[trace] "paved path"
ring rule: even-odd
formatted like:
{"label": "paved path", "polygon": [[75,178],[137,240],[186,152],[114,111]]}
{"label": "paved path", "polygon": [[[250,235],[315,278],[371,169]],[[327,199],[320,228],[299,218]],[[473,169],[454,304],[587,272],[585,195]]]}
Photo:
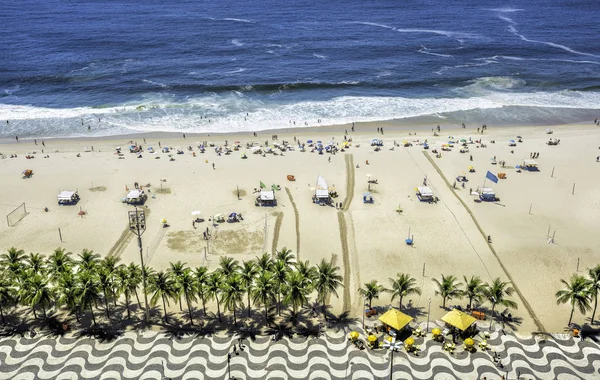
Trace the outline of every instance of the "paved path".
{"label": "paved path", "polygon": [[[227,355],[238,341],[235,337],[217,335],[209,337],[186,336],[180,339],[172,338],[162,332],[128,332],[111,342],[101,342],[95,339],[65,337],[59,338],[37,337],[33,339],[25,338],[0,338],[0,379],[161,379],[163,371],[166,379],[227,379]],[[481,378],[498,379],[508,372],[508,378],[517,379],[517,370],[522,379],[600,379],[600,346],[594,342],[575,340],[566,334],[543,337],[518,337],[494,332],[487,341],[499,354],[504,367],[500,369],[496,367],[489,352],[466,353],[459,346],[453,356],[442,350],[441,345],[428,338],[417,338],[416,343],[422,347],[419,357],[401,351],[394,354],[394,379],[477,379]],[[390,352],[381,350],[359,350],[347,341],[345,332],[327,332],[323,338],[284,338],[274,343],[267,337],[257,337],[255,341],[244,339],[245,349],[231,359],[231,376],[240,379],[388,379]]]}

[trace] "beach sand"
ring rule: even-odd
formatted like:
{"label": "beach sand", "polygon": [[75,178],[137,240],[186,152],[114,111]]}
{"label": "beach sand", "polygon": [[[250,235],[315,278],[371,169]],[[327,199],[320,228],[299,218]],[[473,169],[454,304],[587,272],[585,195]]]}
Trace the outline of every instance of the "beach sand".
{"label": "beach sand", "polygon": [[[486,282],[498,277],[513,282],[532,309],[529,313],[518,293],[511,297],[520,307],[511,314],[521,319],[518,331],[562,331],[568,319],[569,305],[556,305],[554,293],[561,288],[560,279],[568,279],[579,268],[580,275],[599,262],[600,240],[595,236],[600,217],[598,145],[600,128],[590,125],[551,126],[555,133],[547,135],[544,127],[490,127],[482,136],[473,128],[443,128],[439,136],[433,138],[430,125],[409,129],[388,124],[361,124],[352,133],[349,126],[258,132],[258,138],[251,135],[171,135],[157,134],[91,139],[45,140],[45,148],[29,140],[1,142],[0,151],[8,157],[16,153],[19,157],[0,159],[0,211],[4,216],[24,201],[29,214],[14,226],[0,225],[0,251],[12,247],[47,254],[59,246],[78,254],[86,247],[102,255],[116,254],[125,262],[140,262],[136,238],[129,231],[127,212],[134,209],[120,201],[136,182],[151,190],[147,205],[147,229],[142,237],[145,263],[158,270],[165,269],[178,259],[193,267],[205,265],[214,270],[223,254],[243,261],[286,246],[302,261],[333,260],[344,276],[345,287],[331,301],[334,313],[349,309],[354,317],[361,318],[362,301],[356,289],[374,278],[389,287],[389,278],[404,272],[416,278],[423,294],[403,300],[406,311],[422,320],[427,319],[428,301],[431,297],[431,319],[439,319],[444,313],[432,279],[445,275],[466,276],[479,275]],[[352,147],[335,155],[290,151],[280,155],[255,155],[245,148],[220,157],[210,147],[204,154],[198,153],[197,142],[208,141],[220,146],[229,141],[272,143],[271,134],[294,145],[294,138],[342,142],[346,128],[353,140]],[[483,139],[488,148],[468,144],[470,153],[460,154],[458,145],[438,158],[418,144],[426,139],[438,149],[449,137]],[[501,201],[476,203],[468,190],[482,185],[487,171],[507,173],[507,178],[492,185]],[[337,189],[343,210],[311,203],[318,174]],[[159,144],[185,150],[171,162],[166,154],[143,154],[143,159],[127,152],[128,140],[157,149]],[[254,190],[261,183],[282,187],[276,194],[278,207],[256,207]],[[414,193],[425,177],[439,202],[431,204],[419,202]],[[540,171],[517,173],[514,168],[533,152],[539,152]],[[62,190],[78,190],[81,200],[77,206],[57,206],[56,195]],[[241,211],[245,220],[212,227],[208,219],[219,213],[226,215]],[[455,178],[472,164],[477,172],[468,174],[466,188],[451,189]],[[364,204],[361,197],[368,189],[367,178],[378,179],[371,188],[374,204]],[[191,211],[199,210],[206,221],[193,227]],[[377,153],[369,143],[372,138],[381,138],[385,145]],[[386,293],[373,304],[384,306],[392,302]],[[490,163],[493,156],[506,161],[507,169]],[[201,233],[208,227],[213,233],[208,246]],[[35,171],[32,177],[24,180],[21,174],[26,168]],[[511,148],[507,143],[518,135],[524,140]],[[562,140],[558,146],[546,146],[549,137]],[[414,146],[392,148],[394,140],[400,144],[406,140]],[[124,159],[117,159],[116,146],[124,148]],[[466,300],[449,300],[448,305],[466,305]],[[412,247],[404,242],[410,236],[415,238]],[[385,125],[385,135],[377,133],[376,128]],[[485,236],[492,236],[493,253]],[[286,179],[288,173],[296,176],[294,183]],[[162,227],[161,219],[167,219],[169,227]],[[583,317],[576,312],[574,319],[583,322]],[[186,148],[194,146],[195,158]],[[240,159],[244,149],[249,159]],[[34,159],[24,158],[29,153],[36,155]]]}

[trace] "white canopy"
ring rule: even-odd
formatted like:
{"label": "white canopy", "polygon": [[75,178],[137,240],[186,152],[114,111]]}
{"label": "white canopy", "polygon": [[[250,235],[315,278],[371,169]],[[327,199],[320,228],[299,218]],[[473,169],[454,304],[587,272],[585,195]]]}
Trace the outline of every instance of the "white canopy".
{"label": "white canopy", "polygon": [[433,196],[433,194],[432,190],[428,187],[417,187],[418,191],[421,196]]}
{"label": "white canopy", "polygon": [[526,166],[536,166],[538,165],[536,161],[532,159],[524,159],[523,164]]}
{"label": "white canopy", "polygon": [[275,199],[274,191],[272,190],[261,190],[260,193],[260,200],[263,201],[271,201]]}
{"label": "white canopy", "polygon": [[76,193],[76,191],[62,191],[58,196],[58,200],[71,200]]}
{"label": "white canopy", "polygon": [[142,191],[138,190],[131,190],[127,195],[127,199],[136,199],[140,197],[143,193]]}
{"label": "white canopy", "polygon": [[494,195],[495,193],[494,189],[490,188],[480,188],[480,193],[483,194]]}
{"label": "white canopy", "polygon": [[316,185],[317,190],[326,190],[328,189],[328,185],[324,178],[323,177],[319,175],[317,179],[317,187]]}
{"label": "white canopy", "polygon": [[323,190],[317,189],[315,193],[316,197],[319,198],[327,198],[329,197],[329,193],[328,190]]}

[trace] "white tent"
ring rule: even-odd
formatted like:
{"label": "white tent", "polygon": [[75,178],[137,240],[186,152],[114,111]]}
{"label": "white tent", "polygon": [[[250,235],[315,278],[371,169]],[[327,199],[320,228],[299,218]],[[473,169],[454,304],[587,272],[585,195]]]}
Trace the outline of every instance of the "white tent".
{"label": "white tent", "polygon": [[263,201],[273,201],[275,198],[275,194],[273,190],[261,190],[260,193],[260,200]]}
{"label": "white tent", "polygon": [[319,175],[317,179],[317,184],[315,192],[315,195],[317,199],[329,198],[329,192],[328,185],[324,178],[323,177]]}
{"label": "white tent", "polygon": [[69,201],[73,199],[73,196],[78,192],[74,191],[62,191],[58,196],[58,200],[61,201]]}
{"label": "white tent", "polygon": [[127,195],[127,199],[135,199],[140,198],[140,196],[144,193],[140,190],[131,190]]}
{"label": "white tent", "polygon": [[420,195],[424,197],[428,196],[432,198],[433,194],[432,190],[428,187],[418,187],[417,189]]}

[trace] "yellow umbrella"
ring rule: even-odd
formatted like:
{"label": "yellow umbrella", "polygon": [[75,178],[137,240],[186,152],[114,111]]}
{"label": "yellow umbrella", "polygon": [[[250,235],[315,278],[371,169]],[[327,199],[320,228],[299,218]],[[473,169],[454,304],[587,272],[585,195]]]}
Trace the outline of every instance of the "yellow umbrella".
{"label": "yellow umbrella", "polygon": [[410,337],[408,338],[403,342],[408,346],[412,346],[414,343],[414,339],[412,337]]}
{"label": "yellow umbrella", "polygon": [[367,337],[368,341],[372,343],[377,341],[378,339],[376,335],[375,335],[372,334]]}
{"label": "yellow umbrella", "polygon": [[436,328],[431,329],[434,336],[438,336],[441,335],[442,332],[441,329],[436,327]]}
{"label": "yellow umbrella", "polygon": [[445,322],[457,328],[462,331],[466,330],[469,327],[477,320],[473,317],[456,309],[453,309],[445,315],[442,319]]}
{"label": "yellow umbrella", "polygon": [[161,223],[165,224],[166,222],[167,224],[167,220],[163,218],[161,221]]}
{"label": "yellow umbrella", "polygon": [[413,318],[401,312],[398,309],[392,308],[378,318],[380,319],[378,320],[396,330],[401,330],[413,320]]}
{"label": "yellow umbrella", "polygon": [[464,340],[464,344],[469,347],[474,345],[475,342],[474,341],[472,338],[468,338]]}
{"label": "yellow umbrella", "polygon": [[353,340],[355,340],[359,338],[359,333],[356,331],[352,331],[350,334],[350,338]]}

